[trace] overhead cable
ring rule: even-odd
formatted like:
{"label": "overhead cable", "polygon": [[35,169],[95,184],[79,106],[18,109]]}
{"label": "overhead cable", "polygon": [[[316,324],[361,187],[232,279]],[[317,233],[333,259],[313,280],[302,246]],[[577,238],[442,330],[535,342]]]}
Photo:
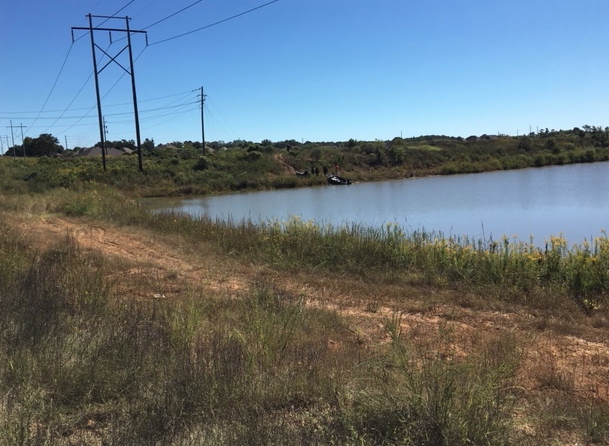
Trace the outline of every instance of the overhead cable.
{"label": "overhead cable", "polygon": [[[73,126],[77,124],[89,115],[95,108],[95,106],[92,106],[86,114],[76,121],[72,126],[68,127],[69,128],[64,131],[70,130]],[[106,97],[120,81],[126,73],[124,71],[119,78],[112,86],[102,97],[102,99]],[[144,48],[135,59],[134,62],[142,55],[146,48],[145,46]],[[93,74],[94,73],[91,73],[87,82]],[[80,94],[80,92],[76,95]]]}
{"label": "overhead cable", "polygon": [[[191,104],[180,105],[180,109],[171,112],[159,114],[153,116],[143,117],[139,120],[142,122],[155,121],[161,118],[167,117],[168,116],[172,116],[176,117],[181,116],[187,112],[194,111],[198,110],[198,104],[195,103]],[[117,121],[113,120],[108,122],[115,124],[131,122],[132,121],[126,120]]]}
{"label": "overhead cable", "polygon": [[112,18],[116,17],[118,13],[119,13],[136,0],[130,0],[129,2],[116,12],[113,14],[108,18],[107,18],[102,22],[97,26],[100,26],[102,25]]}
{"label": "overhead cable", "polygon": [[[169,105],[162,107],[153,108],[153,109],[140,110],[140,113],[148,113],[182,107],[187,105],[198,104],[198,101],[191,101],[175,105]],[[55,120],[54,124],[58,121],[62,119],[83,119],[87,117],[94,118],[94,116],[86,116],[88,115],[80,116],[67,116],[59,115],[61,116],[45,117],[38,118],[41,120]],[[118,112],[114,113],[104,114],[105,117],[116,116],[129,115],[134,113],[130,111],[128,112]],[[6,117],[2,119],[7,119]]]}
{"label": "overhead cable", "polygon": [[160,125],[165,124],[182,116],[187,113],[189,113],[197,109],[195,108],[191,108],[193,109],[188,109],[183,112],[176,115],[166,120],[159,123],[157,123],[153,126],[145,127],[144,130],[148,130],[149,129],[158,127]]}
{"label": "overhead cable", "polygon": [[[162,96],[154,98],[142,99],[143,100],[138,99],[138,103],[148,102],[155,101],[162,99],[166,99],[172,97],[180,96],[184,96],[190,94],[191,90],[182,92],[169,95]],[[40,113],[37,111],[6,111],[4,112],[0,111],[0,114],[5,115],[16,115],[31,114]],[[123,102],[125,103],[112,104],[104,106],[105,108],[123,106],[132,104],[132,102]],[[83,107],[79,108],[72,108],[68,110],[70,111],[88,110],[93,107]],[[61,112],[66,110],[62,109],[55,109],[51,110],[46,110],[47,113]],[[9,118],[3,118],[1,119],[11,119]],[[21,119],[19,118],[12,118],[15,119]]]}
{"label": "overhead cable", "polygon": [[64,114],[68,111],[69,108],[74,102],[78,97],[91,78],[93,74],[94,73],[91,73],[81,87],[72,100],[60,115],[43,133],[45,133],[56,124],[58,120],[62,118]]}
{"label": "overhead cable", "polygon": [[190,8],[203,1],[205,0],[197,0],[197,1],[191,4],[172,14],[142,29],[146,30],[180,13]]}
{"label": "overhead cable", "polygon": [[[113,14],[107,18],[99,24],[96,26],[98,27],[102,25],[112,18],[115,18],[118,13],[119,13],[136,0],[130,0],[129,2]],[[73,42],[75,42],[79,40],[89,34],[88,30],[87,32],[83,34],[77,38],[73,38]]]}
{"label": "overhead cable", "polygon": [[273,0],[266,3],[232,16],[199,28],[191,31],[168,38],[149,44],[149,46],[155,45],[186,36],[187,35],[204,30],[239,17],[257,10],[279,1],[280,0]]}
{"label": "overhead cable", "polygon": [[69,48],[58,74],[52,86],[50,91],[45,100],[42,107],[38,113],[32,124],[31,123],[30,128],[35,124],[38,119],[43,111],[48,102],[48,101],[52,94],[62,73],[69,56],[73,47],[73,43],[72,43]]}
{"label": "overhead cable", "polygon": [[[56,124],[59,119],[67,112],[69,108],[74,102],[80,94],[89,81],[93,75],[93,72],[91,72],[88,77],[87,79],[80,89],[76,94],[72,100],[64,110],[61,114],[59,118],[48,127],[43,133],[45,133]],[[92,111],[94,107],[88,111],[82,118],[78,120],[75,124],[77,124]],[[111,42],[106,49],[107,50],[112,44]],[[106,51],[103,52],[106,53]],[[131,0],[134,1],[136,0]]]}

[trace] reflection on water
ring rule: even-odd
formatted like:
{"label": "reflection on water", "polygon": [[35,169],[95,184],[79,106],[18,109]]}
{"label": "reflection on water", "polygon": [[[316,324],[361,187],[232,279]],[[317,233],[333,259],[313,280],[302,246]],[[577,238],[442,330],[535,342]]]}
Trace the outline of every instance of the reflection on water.
{"label": "reflection on water", "polygon": [[551,235],[563,234],[571,244],[600,235],[608,220],[609,178],[609,163],[595,163],[464,175],[435,177],[356,184],[349,186],[329,186],[289,190],[257,192],[211,197],[146,201],[146,205],[156,209],[174,210],[195,215],[205,214],[214,219],[265,221],[285,220],[291,216],[336,225],[355,223],[370,226],[377,226],[390,222],[398,224],[407,230],[425,229],[451,235],[466,235],[477,239],[517,235],[519,240],[528,240],[531,235],[539,245]]}

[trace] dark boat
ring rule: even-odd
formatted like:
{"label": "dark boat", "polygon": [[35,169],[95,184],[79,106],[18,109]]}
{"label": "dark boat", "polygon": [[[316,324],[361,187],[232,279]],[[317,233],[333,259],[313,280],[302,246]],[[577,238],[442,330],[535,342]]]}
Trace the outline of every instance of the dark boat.
{"label": "dark boat", "polygon": [[352,184],[350,179],[331,174],[330,173],[327,177],[328,184],[333,185],[348,185]]}

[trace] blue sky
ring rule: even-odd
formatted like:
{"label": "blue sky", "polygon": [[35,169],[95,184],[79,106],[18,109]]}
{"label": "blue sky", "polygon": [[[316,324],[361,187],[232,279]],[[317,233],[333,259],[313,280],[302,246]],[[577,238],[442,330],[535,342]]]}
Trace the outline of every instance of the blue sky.
{"label": "blue sky", "polygon": [[[70,148],[91,145],[99,140],[89,33],[75,30],[76,41],[72,43],[71,28],[88,26],[87,14],[129,16],[131,30],[148,29],[148,47],[142,34],[132,36],[141,136],[159,143],[201,139],[201,119],[197,91],[203,85],[207,98],[205,105],[205,140],[304,140],[317,141],[370,140],[436,134],[465,137],[475,134],[522,134],[538,128],[567,129],[584,125],[609,125],[608,15],[609,3],[605,0],[460,0],[280,0],[243,16],[179,38],[165,40],[260,6],[270,0],[205,0],[154,26],[150,25],[192,4],[197,0],[22,0],[3,3],[0,31],[0,137],[11,142],[10,120],[14,126],[23,125],[26,137],[50,132]],[[114,63],[100,73],[100,92],[110,140],[135,139],[130,78]],[[108,52],[113,55],[126,45],[116,32]],[[107,33],[95,32],[96,43],[104,49],[110,45]],[[103,25],[123,29],[125,19],[112,19]],[[21,130],[14,127],[15,144],[20,144]],[[108,61],[97,51],[100,67]],[[118,60],[127,66],[124,52]]]}

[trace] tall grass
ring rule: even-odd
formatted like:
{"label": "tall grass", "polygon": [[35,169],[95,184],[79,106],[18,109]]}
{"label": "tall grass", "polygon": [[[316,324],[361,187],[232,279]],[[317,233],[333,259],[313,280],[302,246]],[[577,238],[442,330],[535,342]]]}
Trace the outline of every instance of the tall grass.
{"label": "tall grass", "polygon": [[[435,345],[416,344],[407,341],[401,331],[398,317],[386,323],[391,340],[390,349],[387,355],[365,363],[363,379],[359,384],[364,390],[355,396],[348,417],[348,422],[357,434],[356,439],[365,439],[373,444],[444,445],[484,444],[493,445],[511,444],[509,411],[515,400],[510,386],[518,366],[520,353],[515,337],[492,338],[482,342],[477,352],[467,357],[460,356],[453,350],[445,348],[451,343]],[[450,332],[440,326],[440,340]],[[368,371],[373,371],[371,380]]]}
{"label": "tall grass", "polygon": [[[445,444],[490,444],[490,439],[504,438],[508,431],[505,400],[498,397],[510,377],[502,372],[504,362],[513,356],[508,352],[475,374],[477,359],[455,365],[454,360],[437,354],[430,362],[416,360],[411,351],[424,352],[397,334],[390,349],[363,350],[345,324],[334,312],[306,307],[300,298],[259,283],[249,293],[224,299],[193,295],[180,301],[144,300],[118,295],[106,276],[108,266],[102,256],[82,251],[70,236],[47,250],[33,252],[9,230],[0,231],[0,249],[4,254],[0,281],[0,443],[8,445],[106,444],[110,445],[291,444],[386,444],[403,440],[415,445],[438,427]],[[464,394],[471,400],[467,408],[461,401]],[[435,377],[437,386],[428,384],[429,376]],[[447,424],[436,424],[445,419],[455,420]],[[484,407],[494,412],[482,413]]]}
{"label": "tall grass", "polygon": [[391,280],[408,279],[444,286],[484,287],[495,290],[507,290],[519,293],[560,297],[568,295],[586,314],[605,307],[609,292],[609,239],[605,234],[589,242],[568,246],[567,240],[560,236],[552,236],[541,250],[532,240],[524,241],[504,237],[500,240],[474,240],[467,237],[447,237],[441,234],[419,231],[405,233],[397,225],[388,224],[378,228],[365,227],[357,224],[336,227],[308,222],[293,218],[285,222],[234,222],[212,221],[205,217],[193,218],[172,214],[142,214],[139,223],[163,232],[180,234],[193,240],[211,241],[225,252],[275,265],[280,268],[303,268],[313,271],[332,271]]}
{"label": "tall grass", "polygon": [[306,269],[310,271],[329,271],[390,280],[406,280],[444,286],[485,287],[500,294],[543,295],[550,299],[568,296],[587,314],[605,307],[609,291],[609,239],[606,234],[589,241],[569,246],[561,235],[549,237],[542,249],[532,240],[523,241],[504,237],[499,240],[477,240],[422,231],[406,232],[393,223],[374,228],[355,224],[340,226],[321,225],[293,218],[285,222],[213,221],[205,217],[193,218],[176,214],[149,213],[114,189],[93,184],[89,189],[78,191],[55,189],[42,195],[6,197],[1,206],[9,210],[26,208],[35,213],[59,212],[68,215],[105,219],[117,224],[138,225],[164,233],[182,236],[194,243],[205,242],[226,253],[286,269]]}

